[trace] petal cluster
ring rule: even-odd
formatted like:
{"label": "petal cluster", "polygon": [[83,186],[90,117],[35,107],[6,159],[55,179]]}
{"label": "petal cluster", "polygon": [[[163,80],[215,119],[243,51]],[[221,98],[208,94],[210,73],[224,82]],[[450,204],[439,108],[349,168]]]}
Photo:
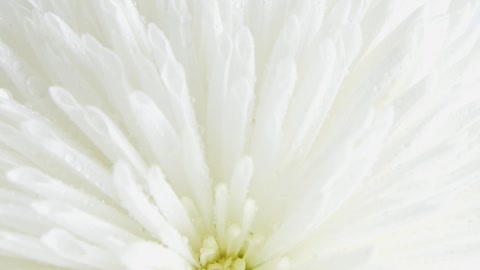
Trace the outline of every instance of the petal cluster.
{"label": "petal cluster", "polygon": [[480,264],[480,131],[480,2],[476,0],[236,0],[232,1],[144,0],[0,0],[0,269],[197,270],[381,269],[472,270]]}

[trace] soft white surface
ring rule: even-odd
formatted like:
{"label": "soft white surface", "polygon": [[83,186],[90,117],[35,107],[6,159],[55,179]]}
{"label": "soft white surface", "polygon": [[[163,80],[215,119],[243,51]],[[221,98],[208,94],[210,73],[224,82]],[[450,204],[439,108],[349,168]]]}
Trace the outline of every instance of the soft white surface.
{"label": "soft white surface", "polygon": [[480,264],[480,92],[479,0],[234,0],[230,1],[148,0],[0,0],[0,216],[0,269],[136,269],[201,269],[227,258],[243,257],[248,269],[265,270],[301,269],[436,270],[476,270]]}

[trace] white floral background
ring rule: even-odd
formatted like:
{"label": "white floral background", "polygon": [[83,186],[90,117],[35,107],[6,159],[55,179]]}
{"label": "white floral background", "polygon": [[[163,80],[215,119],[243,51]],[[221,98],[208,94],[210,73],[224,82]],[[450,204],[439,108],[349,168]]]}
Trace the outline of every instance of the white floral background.
{"label": "white floral background", "polygon": [[480,270],[480,23],[479,0],[136,0],[2,0],[0,6],[0,269],[36,270],[75,269],[129,270],[182,269],[282,270],[286,269],[339,270],[363,269],[374,270]]}

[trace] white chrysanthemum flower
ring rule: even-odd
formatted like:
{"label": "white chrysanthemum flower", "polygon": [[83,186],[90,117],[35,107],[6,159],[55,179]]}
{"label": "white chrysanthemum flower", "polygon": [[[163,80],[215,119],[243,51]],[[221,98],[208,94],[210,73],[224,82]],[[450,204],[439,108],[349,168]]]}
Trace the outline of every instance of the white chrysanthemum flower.
{"label": "white chrysanthemum flower", "polygon": [[433,270],[475,270],[480,266],[480,62],[478,0],[248,0],[217,1],[213,0],[0,0],[0,237],[0,269],[197,270],[290,270],[410,269]]}

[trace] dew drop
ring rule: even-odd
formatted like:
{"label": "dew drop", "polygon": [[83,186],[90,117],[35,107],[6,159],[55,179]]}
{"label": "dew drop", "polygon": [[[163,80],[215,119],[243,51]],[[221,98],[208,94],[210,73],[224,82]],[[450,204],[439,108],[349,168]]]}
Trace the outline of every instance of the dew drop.
{"label": "dew drop", "polygon": [[83,167],[82,164],[78,163],[80,164],[78,164],[75,166],[75,170],[78,172],[82,172],[83,171]]}
{"label": "dew drop", "polygon": [[67,154],[65,157],[65,162],[69,163],[67,164],[72,164],[75,160],[74,156],[70,154]]}
{"label": "dew drop", "polygon": [[15,61],[13,65],[13,69],[16,71],[18,71],[22,70],[23,66],[24,67],[23,63],[19,61]]}
{"label": "dew drop", "polygon": [[218,35],[222,33],[223,31],[223,26],[221,21],[219,20],[215,20],[213,23],[213,29],[215,34]]}

